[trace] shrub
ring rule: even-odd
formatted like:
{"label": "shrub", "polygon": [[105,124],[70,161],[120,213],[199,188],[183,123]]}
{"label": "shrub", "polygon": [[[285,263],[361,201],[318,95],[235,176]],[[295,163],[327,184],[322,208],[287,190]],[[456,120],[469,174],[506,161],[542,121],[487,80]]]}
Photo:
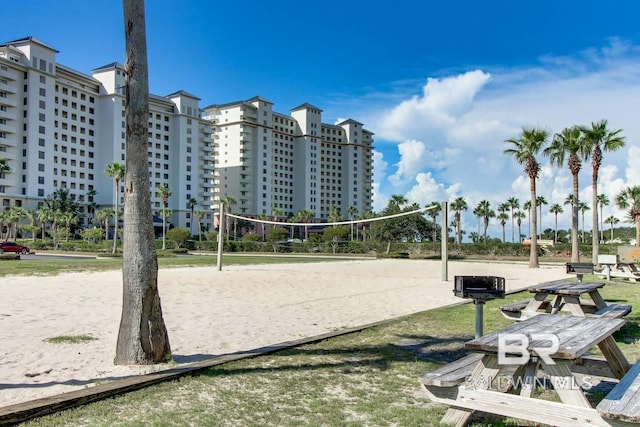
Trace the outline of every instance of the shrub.
{"label": "shrub", "polygon": [[183,246],[187,242],[191,236],[191,234],[189,230],[185,228],[181,227],[176,227],[169,230],[166,234],[166,238],[174,244],[175,248],[179,248]]}

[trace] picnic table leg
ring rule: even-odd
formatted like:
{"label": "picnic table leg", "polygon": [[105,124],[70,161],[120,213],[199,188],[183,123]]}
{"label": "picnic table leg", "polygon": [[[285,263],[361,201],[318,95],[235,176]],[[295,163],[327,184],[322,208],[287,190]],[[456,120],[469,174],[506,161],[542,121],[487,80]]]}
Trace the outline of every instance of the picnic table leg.
{"label": "picnic table leg", "polygon": [[617,344],[613,336],[609,336],[597,344],[608,363],[614,375],[620,380],[629,370],[631,366]]}
{"label": "picnic table leg", "polygon": [[445,414],[440,423],[444,425],[449,425],[459,427],[464,427],[467,423],[474,411],[469,409],[454,407],[450,407]]}
{"label": "picnic table leg", "polygon": [[600,294],[597,289],[588,293],[594,302],[596,307],[596,311],[604,308],[608,305],[607,304]]}
{"label": "picnic table leg", "polygon": [[521,377],[522,379],[522,383],[520,391],[520,396],[527,397],[531,397],[535,388],[537,377],[538,365],[537,361],[533,362],[531,361],[525,366]]}
{"label": "picnic table leg", "polygon": [[582,317],[586,317],[586,315],[583,308],[579,297],[571,295],[564,295],[563,298],[564,304],[563,306],[573,315]]}
{"label": "picnic table leg", "polygon": [[563,299],[561,295],[556,295],[552,303],[551,308],[551,314],[557,314],[560,310],[562,306]]}
{"label": "picnic table leg", "polygon": [[[466,383],[469,387],[474,388],[490,389],[493,381],[497,376],[500,371],[500,367],[498,364],[498,360],[497,356],[491,355],[485,355],[478,363],[470,377],[468,378]],[[457,407],[453,404],[447,411],[441,421],[441,424],[452,425],[459,427],[465,426],[469,418],[473,414],[474,410],[465,408]]]}
{"label": "picnic table leg", "polygon": [[548,295],[544,293],[536,293],[532,299],[531,299],[527,305],[522,311],[523,313],[527,313],[535,315],[537,311],[548,297]]}
{"label": "picnic table leg", "polygon": [[556,392],[563,403],[565,403],[577,406],[591,408],[591,404],[587,399],[578,384],[574,381],[574,377],[569,366],[572,362],[568,361],[562,361],[556,360],[556,364],[548,364],[542,361],[544,371],[548,374]]}

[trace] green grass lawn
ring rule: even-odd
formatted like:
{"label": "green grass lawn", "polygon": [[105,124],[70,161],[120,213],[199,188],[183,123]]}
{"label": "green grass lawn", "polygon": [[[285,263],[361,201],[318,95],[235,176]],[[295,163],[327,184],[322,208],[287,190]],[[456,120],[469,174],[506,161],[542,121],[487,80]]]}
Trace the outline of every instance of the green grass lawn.
{"label": "green grass lawn", "polygon": [[[51,260],[6,260],[0,261],[0,277],[11,275],[55,275],[65,272],[120,270],[122,266],[122,258],[95,258],[91,257],[81,258],[62,258]],[[223,266],[236,265],[282,263],[296,263],[323,262],[350,259],[346,256],[330,257],[296,256],[284,255],[259,255],[255,256],[245,255],[223,254]],[[158,257],[159,268],[190,267],[217,267],[217,255],[209,256],[184,256]]]}
{"label": "green grass lawn", "polygon": [[[471,303],[414,314],[358,332],[272,354],[225,364],[173,381],[31,421],[26,426],[86,425],[91,426],[301,426],[436,426],[447,408],[430,402],[422,393],[418,380],[419,376],[465,354],[462,345],[474,335],[474,308]],[[627,323],[615,336],[630,362],[635,362],[640,356],[640,296],[637,283],[617,282],[603,287],[602,293],[606,300],[633,304],[637,309],[626,317]],[[523,292],[486,303],[484,333],[497,330],[511,324],[497,309],[499,305],[529,297],[530,293]],[[517,420],[479,417],[473,425],[530,425]],[[594,276],[584,280],[598,280]]]}

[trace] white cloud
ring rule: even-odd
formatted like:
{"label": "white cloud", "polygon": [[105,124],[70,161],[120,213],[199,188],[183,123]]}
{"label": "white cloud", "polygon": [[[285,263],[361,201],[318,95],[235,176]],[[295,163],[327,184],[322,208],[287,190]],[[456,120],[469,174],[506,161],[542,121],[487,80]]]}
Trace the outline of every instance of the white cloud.
{"label": "white cloud", "polygon": [[418,173],[415,179],[415,184],[406,194],[407,200],[411,203],[417,203],[422,206],[425,206],[433,202],[440,201],[449,200],[451,194],[454,194],[458,191],[460,184],[454,184],[448,187],[441,183],[438,183],[436,179],[432,176],[431,172],[426,173]]}
{"label": "white cloud", "polygon": [[[610,46],[597,50],[590,50],[573,57],[545,57],[539,65],[527,68],[493,70],[489,73],[479,70],[437,79],[429,78],[420,95],[411,94],[397,104],[379,106],[380,114],[374,114],[365,120],[376,135],[378,149],[387,153],[395,147],[399,160],[382,173],[376,166],[377,200],[382,200],[385,194],[405,193],[411,201],[430,202],[436,197],[446,197],[448,190],[466,198],[470,206],[468,223],[475,224],[471,211],[480,199],[491,200],[494,207],[515,195],[522,203],[529,199],[529,179],[512,157],[503,154],[505,139],[518,136],[524,126],[546,127],[552,134],[575,124],[588,125],[603,118],[608,119],[610,129],[622,129],[628,145],[621,150],[605,154],[600,176],[599,192],[607,194],[612,201],[625,185],[640,185],[640,170],[635,163],[640,156],[640,121],[636,119],[640,106],[640,54],[640,48],[614,39]],[[551,203],[563,204],[572,187],[571,175],[566,168],[551,168],[546,158],[540,156],[538,160],[544,165],[536,190]],[[586,161],[580,174],[580,195],[590,204],[591,164]],[[551,227],[554,219],[547,206],[543,208],[543,228]],[[570,222],[569,209],[558,217],[559,227],[567,228]],[[589,230],[591,217],[589,212],[585,217]]]}
{"label": "white cloud", "polygon": [[432,169],[440,169],[446,165],[442,160],[443,156],[440,152],[429,150],[426,144],[420,141],[414,140],[408,140],[398,144],[398,151],[400,155],[400,160],[396,165],[396,172],[389,177],[389,181],[396,186],[402,185],[412,181],[419,172],[427,168]]}
{"label": "white cloud", "polygon": [[626,160],[627,165],[625,172],[626,181],[628,182],[628,185],[640,185],[640,169],[639,165],[640,155],[640,146],[631,146],[628,151],[628,154]]}
{"label": "white cloud", "polygon": [[448,77],[441,79],[428,78],[423,90],[422,96],[415,95],[383,113],[376,121],[376,133],[383,139],[398,141],[416,138],[412,135],[417,131],[438,134],[441,130],[449,128],[454,125],[457,119],[472,108],[474,98],[480,90],[491,78],[489,74],[476,70],[460,75]]}

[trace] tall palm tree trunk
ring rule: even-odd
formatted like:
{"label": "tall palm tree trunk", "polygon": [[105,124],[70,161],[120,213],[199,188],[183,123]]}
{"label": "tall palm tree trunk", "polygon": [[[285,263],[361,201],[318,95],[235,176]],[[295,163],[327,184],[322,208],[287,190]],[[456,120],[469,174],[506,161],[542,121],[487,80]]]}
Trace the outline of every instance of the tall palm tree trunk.
{"label": "tall palm tree trunk", "polygon": [[117,243],[118,225],[119,217],[118,219],[119,203],[119,180],[115,180],[116,186],[116,199],[114,217],[114,226],[113,247],[112,252],[113,254],[117,253]]}
{"label": "tall palm tree trunk", "polygon": [[126,115],[126,178],[124,222],[126,229],[123,235],[123,301],[121,318],[117,340],[115,364],[143,364],[163,362],[171,359],[171,350],[167,331],[163,318],[157,283],[158,267],[153,228],[150,196],[149,173],[147,162],[148,118],[149,110],[148,99],[149,91],[144,4],[144,0],[123,0],[126,53]]}
{"label": "tall palm tree trunk", "polygon": [[578,199],[579,195],[577,173],[573,180],[573,200],[571,204],[572,214],[571,241],[571,262],[580,262],[579,248],[578,223],[578,204],[579,200]]}
{"label": "tall palm tree trunk", "polygon": [[[592,203],[593,208],[592,221],[592,262],[595,266],[598,262],[599,246],[599,235],[598,230],[599,226],[598,217],[598,208],[597,210],[598,202],[597,188],[598,174],[598,168],[596,164],[593,165],[592,184]],[[583,221],[583,227],[584,225],[584,219]]]}
{"label": "tall palm tree trunk", "polygon": [[531,238],[529,268],[539,268],[539,264],[537,250],[537,217],[536,194],[536,184],[535,177],[530,177],[531,212],[530,215],[531,234]]}

